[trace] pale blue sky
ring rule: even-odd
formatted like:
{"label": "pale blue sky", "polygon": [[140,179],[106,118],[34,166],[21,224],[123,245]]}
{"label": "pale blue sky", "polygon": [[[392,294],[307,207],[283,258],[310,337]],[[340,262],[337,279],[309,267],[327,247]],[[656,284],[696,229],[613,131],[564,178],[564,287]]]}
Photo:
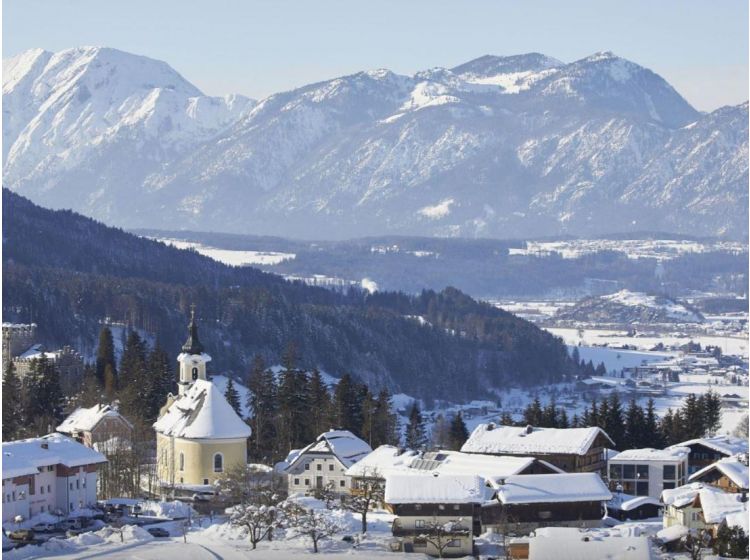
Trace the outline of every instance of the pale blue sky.
{"label": "pale blue sky", "polygon": [[569,62],[597,51],[610,50],[660,73],[699,110],[710,110],[725,104],[735,104],[748,99],[748,2],[744,0],[611,0],[488,1],[356,0],[267,0],[4,0],[3,5],[3,57],[34,47],[56,50],[83,45],[108,46],[164,60],[208,94],[242,93],[256,98],[312,82],[362,70],[382,67],[406,74],[434,66],[450,67],[484,54],[506,55],[537,51]]}

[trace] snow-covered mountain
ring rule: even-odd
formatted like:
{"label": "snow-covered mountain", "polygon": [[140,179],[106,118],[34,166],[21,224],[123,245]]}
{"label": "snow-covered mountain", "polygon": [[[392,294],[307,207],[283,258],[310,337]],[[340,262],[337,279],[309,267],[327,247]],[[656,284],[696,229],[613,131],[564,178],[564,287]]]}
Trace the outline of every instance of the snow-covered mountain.
{"label": "snow-covered mountain", "polygon": [[613,294],[587,298],[570,307],[562,309],[557,313],[557,319],[619,324],[682,323],[702,323],[705,319],[698,310],[684,303],[662,296],[622,290]]}
{"label": "snow-covered mountain", "polygon": [[384,70],[362,72],[275,94],[257,103],[241,97],[209,98],[164,63],[110,49],[83,48],[59,52],[29,51],[5,62],[3,78],[4,120],[4,185],[46,206],[71,208],[116,225],[338,238],[387,233],[511,237],[652,230],[742,236],[747,234],[748,106],[726,107],[709,114],[697,113],[664,79],[647,69],[609,53],[599,53],[569,64],[537,53],[506,57],[484,56],[451,69],[434,68],[406,77]]}

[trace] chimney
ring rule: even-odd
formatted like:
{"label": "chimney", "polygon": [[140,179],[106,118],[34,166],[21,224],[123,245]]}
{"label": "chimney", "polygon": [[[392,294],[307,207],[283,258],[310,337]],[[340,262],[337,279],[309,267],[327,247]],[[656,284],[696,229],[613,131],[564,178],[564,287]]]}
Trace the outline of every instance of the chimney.
{"label": "chimney", "polygon": [[526,426],[525,433],[527,434],[531,434],[533,431],[533,426],[530,424]]}
{"label": "chimney", "polygon": [[742,503],[746,503],[748,500],[748,495],[747,497],[748,490],[746,489],[742,489],[741,492],[740,502]]}
{"label": "chimney", "polygon": [[487,431],[491,431],[495,428],[495,424],[491,422],[487,424],[487,428],[486,429]]}

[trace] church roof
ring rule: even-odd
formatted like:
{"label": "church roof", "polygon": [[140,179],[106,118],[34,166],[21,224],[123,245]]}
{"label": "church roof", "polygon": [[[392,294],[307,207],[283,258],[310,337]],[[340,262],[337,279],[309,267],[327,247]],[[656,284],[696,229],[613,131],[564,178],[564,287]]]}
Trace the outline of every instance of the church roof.
{"label": "church roof", "polygon": [[182,347],[183,352],[190,354],[203,354],[204,348],[198,337],[198,333],[197,324],[195,320],[195,307],[191,306],[191,319],[188,328],[189,334],[188,338]]}
{"label": "church roof", "polygon": [[240,418],[215,385],[210,381],[198,379],[194,382],[183,395],[177,397],[165,413],[153,425],[156,431],[168,436],[190,439],[219,439],[248,438],[251,434],[251,428]]}

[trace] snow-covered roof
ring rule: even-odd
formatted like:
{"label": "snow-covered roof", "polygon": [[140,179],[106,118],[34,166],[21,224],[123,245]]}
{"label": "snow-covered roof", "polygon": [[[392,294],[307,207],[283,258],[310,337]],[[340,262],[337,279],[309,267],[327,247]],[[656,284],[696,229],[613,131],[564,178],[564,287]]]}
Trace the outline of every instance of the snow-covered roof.
{"label": "snow-covered roof", "polygon": [[153,425],[156,431],[168,436],[191,439],[201,439],[205,438],[220,439],[249,438],[252,433],[250,427],[240,418],[215,385],[209,381],[197,379],[183,395],[177,397],[165,413]]}
{"label": "snow-covered roof", "polygon": [[704,519],[706,523],[719,523],[725,519],[731,513],[743,512],[747,516],[748,508],[748,502],[742,502],[743,496],[738,493],[727,493],[711,487],[704,487],[699,494],[701,506],[703,513]]}
{"label": "snow-covered roof", "polygon": [[536,530],[528,540],[529,546],[529,558],[536,560],[599,560],[603,559],[620,560],[650,560],[654,557],[651,553],[647,536],[623,536],[601,532],[589,531],[571,527],[544,527]]}
{"label": "snow-covered roof", "polygon": [[704,475],[715,470],[717,470],[729,479],[740,488],[747,489],[749,482],[749,471],[748,466],[744,464],[735,456],[722,459],[696,472],[689,477],[689,481],[698,480]]}
{"label": "snow-covered roof", "polygon": [[676,541],[688,535],[689,529],[683,525],[678,524],[659,530],[656,535],[658,541],[664,544]]}
{"label": "snow-covered roof", "polygon": [[20,359],[25,360],[40,359],[44,356],[51,361],[55,361],[58,356],[58,352],[47,352],[43,351],[42,344],[38,343],[33,345],[26,350],[17,357]]}
{"label": "snow-covered roof", "polygon": [[750,528],[749,525],[750,518],[746,511],[738,511],[733,513],[728,514],[725,519],[726,523],[729,527],[739,527],[743,529],[746,535],[748,534]]}
{"label": "snow-covered roof", "polygon": [[483,455],[453,451],[441,450],[434,452],[427,453],[420,457],[415,458],[410,465],[411,469],[434,471],[446,474],[461,474],[478,475],[485,478],[502,477],[519,474],[536,462],[540,462],[554,472],[564,472],[547,462],[538,460],[532,457]]}
{"label": "snow-covered roof", "polygon": [[650,448],[634,449],[630,449],[617,454],[609,459],[611,461],[635,461],[646,462],[650,461],[657,462],[672,462],[686,459],[690,453],[690,449],[686,447],[673,447],[663,450]]}
{"label": "snow-covered roof", "polygon": [[684,507],[692,503],[695,499],[704,485],[700,483],[692,483],[671,489],[663,490],[661,494],[661,500],[665,505],[680,508]]}
{"label": "snow-covered roof", "polygon": [[449,504],[482,503],[489,498],[488,491],[481,477],[469,475],[447,475],[414,471],[410,473],[392,473],[386,477],[385,494],[385,502],[389,504],[419,503],[442,504]]}
{"label": "snow-covered roof", "polygon": [[345,475],[355,477],[372,476],[376,475],[383,478],[389,474],[394,472],[406,470],[412,461],[417,456],[417,452],[409,450],[404,450],[394,446],[388,445],[381,445],[348,468]]}
{"label": "snow-covered roof", "polygon": [[726,435],[692,439],[670,447],[689,446],[696,444],[700,444],[708,448],[726,455],[730,456],[742,453],[748,453],[748,439]]}
{"label": "snow-covered roof", "polygon": [[132,428],[132,424],[126,419],[115,409],[108,405],[98,404],[88,408],[84,408],[80,407],[73,411],[57,428],[58,432],[70,434],[80,431],[90,431],[105,417],[121,418]]}
{"label": "snow-covered roof", "polygon": [[613,496],[597,473],[563,473],[558,474],[514,475],[501,480],[496,478],[490,481],[496,491],[498,500],[504,504],[548,503],[559,502],[608,501]]}
{"label": "snow-covered roof", "polygon": [[585,455],[600,433],[611,442],[610,437],[599,427],[579,428],[533,428],[506,426],[491,424],[478,424],[460,451],[471,453],[477,453],[527,455],[559,453]]}
{"label": "snow-covered roof", "polygon": [[[92,464],[106,463],[107,459],[102,454],[79,443],[73,439],[61,434],[51,434],[41,437],[2,443],[3,458],[2,463],[2,478],[5,479],[39,473],[37,468],[60,464],[67,467],[77,467]],[[46,444],[46,448],[42,446]]]}
{"label": "snow-covered roof", "polygon": [[330,430],[320,435],[314,442],[303,448],[297,456],[292,460],[287,468],[290,468],[306,454],[311,453],[333,453],[345,467],[349,467],[372,452],[372,448],[365,442],[347,430]]}
{"label": "snow-covered roof", "polygon": [[607,507],[610,509],[614,509],[622,511],[631,511],[643,505],[650,505],[661,506],[661,502],[657,499],[649,496],[638,496],[622,493],[614,493],[612,499],[607,502]]}

